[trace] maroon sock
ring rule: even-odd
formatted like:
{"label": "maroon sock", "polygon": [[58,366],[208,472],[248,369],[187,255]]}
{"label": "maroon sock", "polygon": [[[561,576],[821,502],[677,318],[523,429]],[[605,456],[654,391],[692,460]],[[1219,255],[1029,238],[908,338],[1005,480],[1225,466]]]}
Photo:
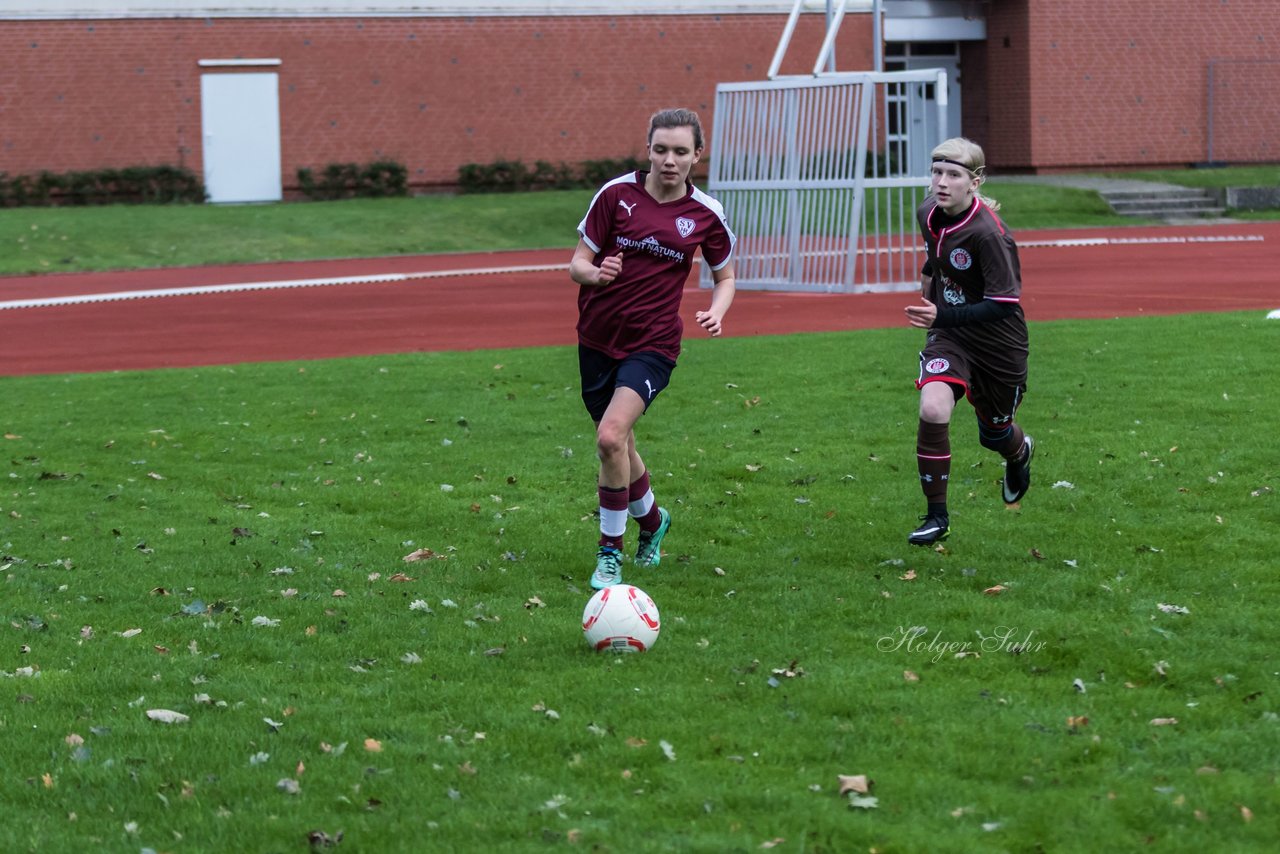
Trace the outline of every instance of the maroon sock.
{"label": "maroon sock", "polygon": [[918,427],[917,450],[917,460],[919,476],[922,490],[927,503],[945,505],[947,500],[947,492],[951,462],[951,453],[949,439],[949,425],[929,422],[921,420]]}
{"label": "maroon sock", "polygon": [[661,523],[661,517],[659,511],[659,506],[652,494],[649,474],[647,470],[631,484],[628,491],[629,511],[632,517],[636,519],[642,531],[651,533],[657,530]]}
{"label": "maroon sock", "polygon": [[1014,423],[1010,431],[1010,435],[999,451],[1005,459],[1011,461],[1020,460],[1023,455],[1025,448],[1024,443],[1025,433],[1019,425]]}

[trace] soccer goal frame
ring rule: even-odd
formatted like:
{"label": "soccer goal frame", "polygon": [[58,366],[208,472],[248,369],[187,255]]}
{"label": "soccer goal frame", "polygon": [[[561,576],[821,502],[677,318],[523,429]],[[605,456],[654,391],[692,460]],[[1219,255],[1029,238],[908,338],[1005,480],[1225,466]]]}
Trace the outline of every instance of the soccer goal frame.
{"label": "soccer goal frame", "polygon": [[[941,68],[897,72],[832,72],[762,81],[718,84],[716,92],[707,191],[721,202],[738,241],[735,251],[736,285],[742,289],[846,293],[900,291],[918,288],[924,252],[914,216],[929,187],[929,164],[919,155],[947,136],[947,75]],[[702,270],[701,285],[710,287],[709,271]]]}

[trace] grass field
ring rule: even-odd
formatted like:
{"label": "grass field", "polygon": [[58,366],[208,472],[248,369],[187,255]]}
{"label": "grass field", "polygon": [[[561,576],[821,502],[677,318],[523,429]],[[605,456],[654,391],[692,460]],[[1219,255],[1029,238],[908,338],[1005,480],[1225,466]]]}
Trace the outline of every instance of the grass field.
{"label": "grass field", "polygon": [[[952,536],[945,551],[906,547],[920,504],[914,462],[916,332],[904,330],[689,342],[673,384],[639,428],[659,498],[676,517],[661,568],[627,574],[656,598],[665,626],[652,653],[618,658],[589,652],[579,629],[596,534],[594,437],[577,397],[573,352],[565,348],[426,354],[201,369],[3,379],[7,474],[0,500],[0,565],[8,642],[0,652],[7,816],[0,830],[2,850],[291,851],[342,841],[338,850],[393,851],[1271,851],[1280,833],[1274,547],[1278,469],[1272,439],[1280,405],[1266,382],[1276,330],[1254,313],[1032,324],[1032,381],[1022,420],[1039,442],[1032,490],[1018,511],[999,502],[999,460],[979,447],[971,418],[956,416]],[[841,776],[869,778],[868,792],[841,792]],[[189,716],[182,724],[149,719],[160,709]]]}
{"label": "grass field", "polygon": [[[660,569],[626,574],[656,598],[665,626],[652,653],[622,658],[591,653],[579,631],[596,536],[594,443],[570,349],[498,350],[174,370],[1,378],[0,443],[9,464],[0,497],[0,605],[10,641],[0,649],[0,735],[5,736],[3,851],[785,851],[789,852],[1272,851],[1280,834],[1280,771],[1275,558],[1278,402],[1268,378],[1279,326],[1255,313],[1032,324],[1031,388],[1020,419],[1038,441],[1033,489],[1018,510],[999,501],[1000,467],[962,407],[954,426],[953,534],[943,551],[904,545],[922,507],[914,469],[916,333],[908,329],[689,342],[672,384],[638,428],[659,498],[675,517]],[[589,194],[566,193],[271,206],[0,211],[0,273],[569,245]],[[1108,223],[1094,196],[992,183],[1014,228]]]}

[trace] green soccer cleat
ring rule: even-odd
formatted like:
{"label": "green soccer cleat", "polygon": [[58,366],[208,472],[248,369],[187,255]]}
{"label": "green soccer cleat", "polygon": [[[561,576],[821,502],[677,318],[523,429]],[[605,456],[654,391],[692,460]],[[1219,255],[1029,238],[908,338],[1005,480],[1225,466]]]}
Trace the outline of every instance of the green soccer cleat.
{"label": "green soccer cleat", "polygon": [[615,548],[603,546],[598,549],[596,567],[591,577],[590,582],[591,587],[598,590],[621,583],[622,579],[621,569],[622,557],[621,552]]}
{"label": "green soccer cleat", "polygon": [[653,532],[643,532],[639,534],[637,550],[634,563],[638,566],[656,567],[660,564],[661,556],[660,546],[671,525],[671,516],[665,508],[659,508],[660,526]]}

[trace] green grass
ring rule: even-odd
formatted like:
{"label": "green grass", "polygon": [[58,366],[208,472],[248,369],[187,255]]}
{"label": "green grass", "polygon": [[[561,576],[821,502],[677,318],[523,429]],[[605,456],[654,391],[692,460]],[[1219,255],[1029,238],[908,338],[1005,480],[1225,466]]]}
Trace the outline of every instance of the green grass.
{"label": "green grass", "polygon": [[[593,194],[589,191],[554,191],[536,193],[451,196],[243,206],[130,206],[0,209],[0,275],[143,268],[450,252],[543,248],[572,249],[576,241],[575,229]],[[986,192],[1000,201],[1002,216],[1016,229],[1125,226],[1156,222],[1117,216],[1095,192],[1054,186],[992,181]]]}
{"label": "green grass", "polygon": [[1191,187],[1218,188],[1239,187],[1272,187],[1280,185],[1280,164],[1261,164],[1245,166],[1232,166],[1217,168],[1146,170],[1101,173],[1107,177],[1134,180],[1147,180]]}
{"label": "green grass", "polygon": [[[900,330],[689,342],[673,384],[638,428],[659,498],[675,515],[660,569],[627,574],[656,598],[665,626],[653,652],[632,658],[594,655],[578,626],[595,543],[594,442],[569,348],[410,355],[152,372],[5,378],[1,445],[9,462],[0,501],[0,603],[9,637],[0,651],[0,734],[6,740],[4,850],[306,851],[308,833],[345,834],[340,851],[754,851],[774,840],[779,851],[1271,851],[1280,829],[1274,539],[1279,471],[1271,439],[1280,407],[1266,382],[1277,327],[1254,313],[1032,324],[1031,388],[1020,420],[1039,441],[1032,490],[1019,511],[1000,504],[998,459],[978,446],[974,422],[962,406],[954,426],[953,535],[944,552],[904,545],[921,505],[914,467],[916,332]],[[876,807],[851,809],[838,775],[870,776]],[[146,719],[149,708],[182,711],[191,721],[169,725]],[[938,647],[967,643],[980,655],[957,658]],[[425,547],[442,558],[406,563],[403,556]]]}
{"label": "green grass", "polygon": [[470,195],[244,206],[119,206],[72,208],[0,209],[0,274],[120,269],[468,251],[485,251],[574,246],[575,228],[592,197],[588,191],[553,191],[523,194]]}

